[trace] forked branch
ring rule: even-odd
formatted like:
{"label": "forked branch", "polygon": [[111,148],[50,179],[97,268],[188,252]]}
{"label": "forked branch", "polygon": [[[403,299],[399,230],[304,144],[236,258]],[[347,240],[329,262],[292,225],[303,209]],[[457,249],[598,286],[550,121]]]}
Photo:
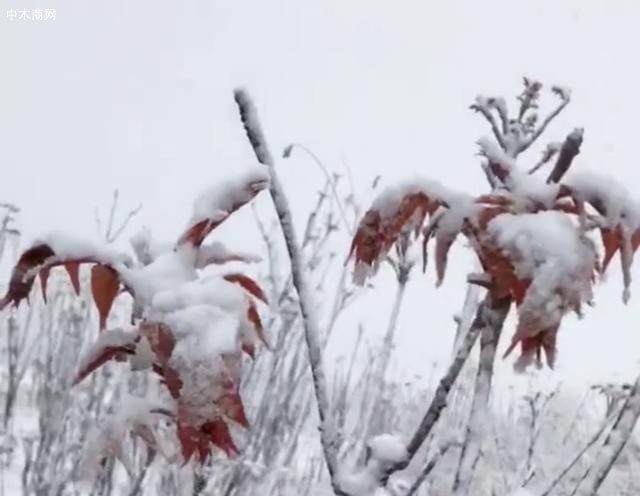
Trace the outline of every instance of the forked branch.
{"label": "forked branch", "polygon": [[527,140],[523,141],[519,149],[519,153],[520,153],[526,150],[544,133],[547,127],[562,111],[570,102],[570,92],[568,89],[558,86],[553,86],[552,90],[561,100],[560,104],[549,114],[547,116],[537,129],[534,130]]}
{"label": "forked branch", "polygon": [[448,395],[459,375],[481,331],[487,327],[494,328],[498,326],[502,326],[503,320],[499,315],[503,307],[510,304],[510,300],[503,300],[494,302],[488,294],[478,308],[473,322],[462,342],[454,358],[447,371],[438,384],[432,400],[427,410],[407,447],[408,456],[405,460],[394,465],[384,473],[381,482],[381,486],[385,486],[389,478],[394,472],[405,469],[419,450],[437,423],[447,405]]}

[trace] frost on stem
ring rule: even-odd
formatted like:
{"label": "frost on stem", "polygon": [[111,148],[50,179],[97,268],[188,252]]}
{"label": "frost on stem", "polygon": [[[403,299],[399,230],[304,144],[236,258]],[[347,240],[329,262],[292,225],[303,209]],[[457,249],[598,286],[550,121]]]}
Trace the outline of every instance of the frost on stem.
{"label": "frost on stem", "polygon": [[[12,273],[7,293],[0,302],[0,308],[18,304],[29,295],[37,277],[40,281],[44,299],[49,272],[58,266],[66,269],[76,293],[80,292],[80,269],[86,264],[91,266],[90,288],[98,312],[101,332],[97,340],[81,360],[75,382],[79,382],[108,361],[129,361],[132,370],[154,372],[166,389],[169,405],[151,409],[134,399],[127,400],[128,408],[111,416],[95,439],[93,459],[109,455],[116,456],[129,468],[121,443],[129,430],[156,448],[149,418],[159,412],[175,424],[178,442],[185,462],[195,455],[203,463],[214,445],[230,456],[238,452],[227,425],[231,421],[245,428],[249,426],[240,395],[242,351],[253,357],[259,341],[265,341],[258,303],[267,299],[256,281],[241,273],[212,273],[202,278],[198,271],[211,263],[221,265],[229,261],[256,261],[250,255],[230,253],[220,242],[202,245],[206,237],[220,224],[268,185],[268,177],[263,169],[254,169],[240,177],[211,186],[196,200],[192,217],[174,247],[154,244],[149,232],[143,232],[132,239],[136,260],[113,250],[111,246],[98,244],[57,233],[41,238],[22,254]],[[106,329],[111,306],[122,292],[129,293],[133,300],[132,324],[128,329]]]}

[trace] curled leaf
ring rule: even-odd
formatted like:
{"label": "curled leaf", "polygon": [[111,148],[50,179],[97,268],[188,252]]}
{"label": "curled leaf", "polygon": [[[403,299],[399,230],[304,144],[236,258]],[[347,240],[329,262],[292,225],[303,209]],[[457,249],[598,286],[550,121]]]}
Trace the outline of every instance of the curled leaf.
{"label": "curled leaf", "polygon": [[260,300],[266,304],[268,303],[265,293],[255,280],[245,275],[238,273],[233,273],[224,275],[224,279],[230,282],[236,283],[243,287],[246,291]]}
{"label": "curled leaf", "polygon": [[12,272],[7,293],[0,301],[0,311],[11,304],[18,306],[21,301],[29,295],[35,278],[38,271],[47,261],[55,255],[51,247],[45,244],[39,244],[23,252]]}

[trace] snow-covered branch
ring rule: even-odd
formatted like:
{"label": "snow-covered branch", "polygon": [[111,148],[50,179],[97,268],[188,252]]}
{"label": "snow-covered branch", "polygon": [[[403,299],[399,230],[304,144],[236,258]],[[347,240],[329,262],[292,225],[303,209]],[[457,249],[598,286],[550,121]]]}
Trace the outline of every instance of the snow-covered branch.
{"label": "snow-covered branch", "polygon": [[547,180],[547,183],[558,183],[570,168],[575,157],[580,153],[580,149],[583,139],[583,128],[576,128],[568,135],[562,145],[556,162]]}
{"label": "snow-covered branch", "polygon": [[528,149],[545,131],[547,127],[562,111],[571,101],[570,97],[571,93],[569,89],[559,86],[553,86],[552,89],[553,93],[557,95],[561,100],[558,106],[549,114],[547,116],[537,129],[536,128],[526,140],[522,142],[518,151],[520,153]]}
{"label": "snow-covered branch", "polygon": [[[495,138],[502,149],[506,151],[506,144],[504,136],[507,131],[508,123],[507,119],[506,106],[503,99],[498,100],[500,104],[496,104],[496,99],[477,96],[474,104],[470,105],[470,109],[480,113],[489,123]],[[500,129],[494,115],[490,112],[494,108],[498,109],[498,113],[502,120],[503,130]]]}
{"label": "snow-covered branch", "polygon": [[274,162],[261,128],[256,109],[248,93],[243,89],[236,89],[234,95],[245,130],[258,160],[268,167],[270,176],[269,190],[282,228],[291,264],[292,280],[298,294],[298,300],[305,333],[306,346],[312,374],[320,424],[321,442],[328,470],[334,491],[337,495],[344,494],[336,482],[337,464],[336,456],[337,450],[337,440],[327,417],[330,410],[327,383],[323,368],[319,326],[307,282],[303,271],[302,260],[297,241],[290,208],[282,187],[275,171]]}
{"label": "snow-covered branch", "polygon": [[467,494],[469,489],[481,450],[487,423],[486,419],[488,410],[497,347],[502,330],[511,302],[510,300],[495,303],[494,318],[489,325],[485,325],[481,330],[480,343],[480,360],[477,372],[471,409],[464,442],[462,448],[452,490],[454,494]]}

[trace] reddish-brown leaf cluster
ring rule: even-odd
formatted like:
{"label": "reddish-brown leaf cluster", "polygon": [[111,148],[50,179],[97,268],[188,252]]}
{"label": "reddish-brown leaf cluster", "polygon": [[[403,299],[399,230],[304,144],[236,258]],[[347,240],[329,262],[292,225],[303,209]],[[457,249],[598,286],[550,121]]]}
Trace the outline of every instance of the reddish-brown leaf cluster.
{"label": "reddish-brown leaf cluster", "polygon": [[91,291],[100,317],[100,329],[104,329],[107,317],[120,288],[119,276],[114,269],[89,257],[85,258],[67,259],[56,254],[50,245],[42,243],[34,246],[23,252],[12,272],[7,292],[0,302],[0,311],[11,305],[18,306],[21,301],[28,298],[36,278],[39,277],[43,300],[47,302],[47,288],[51,269],[60,266],[66,270],[76,294],[80,294],[80,265],[84,263],[93,264],[91,275]]}
{"label": "reddish-brown leaf cluster", "polygon": [[[216,392],[211,407],[205,410],[213,412],[210,418],[204,418],[194,413],[191,403],[193,399],[184,396],[185,376],[173,364],[172,359],[179,338],[167,324],[144,317],[129,331],[114,330],[101,333],[96,344],[77,372],[74,384],[79,383],[95,370],[111,360],[120,361],[130,359],[132,367],[152,369],[159,377],[176,403],[175,412],[162,412],[174,418],[183,456],[187,462],[195,453],[201,462],[206,459],[212,446],[216,446],[230,456],[238,453],[226,421],[232,421],[245,428],[250,427],[239,392],[241,369],[241,350],[253,358],[257,344],[251,336],[243,335],[240,351],[211,357],[211,366],[216,376],[211,388]],[[137,302],[138,295],[131,285],[146,268],[106,263],[102,256],[69,256],[55,251],[52,244],[43,242],[28,249],[22,254],[12,273],[7,293],[0,301],[0,310],[12,305],[16,306],[30,295],[36,276],[40,279],[43,297],[46,303],[47,282],[52,268],[63,266],[67,272],[76,293],[80,294],[80,269],[82,264],[91,264],[90,289],[97,309],[100,330],[104,330],[115,299],[123,291],[129,292]],[[192,266],[187,272],[204,267],[211,262],[219,264],[229,261],[247,261],[249,257],[226,252],[222,258],[209,256],[210,251],[197,256],[205,238],[233,212],[251,200],[268,183],[263,179],[256,179],[245,185],[239,184],[222,201],[224,216],[217,210],[212,218],[199,220],[192,225],[180,236],[174,254],[184,249],[196,251]],[[253,327],[256,338],[265,342],[264,331],[256,301],[267,302],[265,293],[256,281],[241,273],[231,273],[221,277],[241,288],[246,300],[245,320]],[[154,434],[144,431],[137,433],[144,439],[155,441]]]}
{"label": "reddish-brown leaf cluster", "polygon": [[[364,276],[375,273],[380,260],[387,255],[405,227],[411,226],[418,232],[428,217],[432,220],[423,231],[423,252],[426,266],[427,243],[435,237],[436,278],[438,285],[444,277],[449,251],[459,232],[465,235],[476,253],[484,272],[483,277],[475,282],[485,287],[495,301],[510,298],[518,310],[519,316],[516,330],[505,356],[520,344],[521,355],[516,364],[524,366],[532,362],[540,362],[543,350],[549,366],[553,366],[556,355],[556,337],[561,320],[557,319],[551,321],[523,305],[532,282],[531,278],[519,276],[515,266],[517,260],[499,246],[487,233],[487,227],[494,218],[503,214],[532,214],[548,210],[557,210],[577,219],[579,224],[593,220],[580,197],[571,187],[562,184],[557,186],[555,201],[551,206],[535,198],[520,197],[516,202],[513,195],[483,195],[474,199],[474,207],[450,205],[416,192],[406,196],[395,209],[386,209],[384,216],[378,208],[368,210],[360,222],[351,244],[350,257],[354,259],[356,268],[354,279],[361,284]],[[595,273],[605,271],[615,253],[620,252],[626,287],[630,282],[629,267],[633,254],[640,245],[640,229],[625,235],[625,229],[620,223],[612,227],[601,228],[604,254],[601,264],[595,257],[593,265],[588,265],[573,275],[587,288],[595,281]],[[559,311],[563,313],[570,311],[580,312],[582,299],[576,292],[557,288],[548,298],[559,297],[561,303]],[[444,229],[440,228],[441,219],[450,212],[465,219],[453,230],[451,224]],[[602,208],[603,202],[594,197],[590,206],[602,216],[608,214]],[[443,214],[435,211],[441,207],[449,209]],[[456,213],[455,208],[467,209]]]}

